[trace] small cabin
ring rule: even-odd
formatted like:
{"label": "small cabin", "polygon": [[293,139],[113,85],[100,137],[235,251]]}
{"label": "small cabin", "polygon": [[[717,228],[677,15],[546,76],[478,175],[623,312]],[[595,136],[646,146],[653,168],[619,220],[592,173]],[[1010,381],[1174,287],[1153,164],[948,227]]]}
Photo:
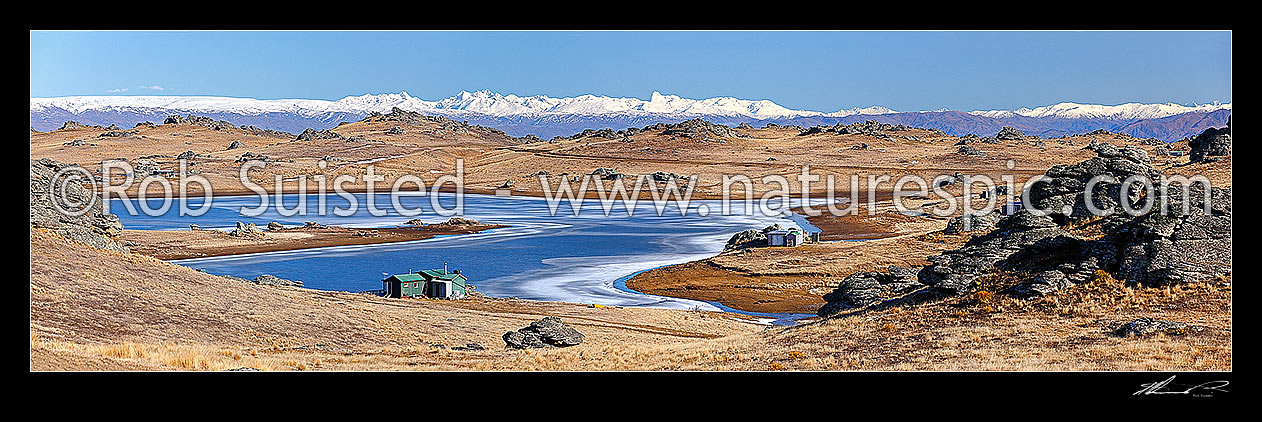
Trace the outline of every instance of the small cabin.
{"label": "small cabin", "polygon": [[467,278],[458,270],[449,272],[445,269],[426,270],[415,273],[400,274],[392,275],[383,280],[383,292],[386,297],[397,298],[419,298],[458,299],[467,297]]}
{"label": "small cabin", "polygon": [[1019,211],[1023,208],[1023,204],[1019,201],[1014,201],[1006,203],[1002,206],[1000,211],[1002,215],[1010,215],[1014,214]]}
{"label": "small cabin", "polygon": [[768,246],[795,247],[806,243],[807,236],[805,232],[799,229],[794,228],[792,229],[771,231],[767,233],[768,241]]}

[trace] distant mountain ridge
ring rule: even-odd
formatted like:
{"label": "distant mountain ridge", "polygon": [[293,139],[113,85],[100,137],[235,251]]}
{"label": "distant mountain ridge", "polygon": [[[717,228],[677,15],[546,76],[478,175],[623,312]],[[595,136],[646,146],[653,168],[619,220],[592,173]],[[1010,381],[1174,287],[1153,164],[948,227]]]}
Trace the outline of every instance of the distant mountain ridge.
{"label": "distant mountain ridge", "polygon": [[639,127],[661,122],[670,123],[697,118],[728,125],[744,123],[760,126],[769,123],[788,125],[846,124],[869,119],[939,129],[954,135],[973,133],[991,136],[1004,126],[1012,126],[1027,133],[1048,137],[1080,133],[1100,129],[1172,141],[1195,135],[1195,127],[1224,126],[1232,104],[1185,105],[1132,103],[1113,106],[1067,103],[1017,110],[900,112],[877,106],[825,112],[788,109],[769,100],[747,100],[725,97],[696,100],[653,92],[648,100],[588,95],[563,98],[503,95],[488,91],[462,92],[452,97],[436,101],[421,100],[406,93],[352,96],[335,101],[292,99],[269,100],[202,96],[85,96],[30,99],[31,126],[38,130],[53,130],[70,120],[82,123],[129,127],[144,121],[159,122],[171,114],[195,114],[264,128],[297,132],[306,128],[329,129],[344,121],[356,121],[374,113],[387,113],[394,108],[442,116],[502,130],[513,136],[532,134],[545,138],[575,133],[587,129]]}

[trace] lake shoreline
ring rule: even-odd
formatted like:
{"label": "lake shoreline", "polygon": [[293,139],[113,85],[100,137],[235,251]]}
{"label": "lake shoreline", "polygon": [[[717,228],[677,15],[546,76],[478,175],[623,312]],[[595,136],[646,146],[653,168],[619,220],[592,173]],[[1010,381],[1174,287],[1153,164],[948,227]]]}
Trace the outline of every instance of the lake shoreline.
{"label": "lake shoreline", "polygon": [[[259,240],[230,236],[226,230],[233,220],[229,217],[221,217],[210,225],[221,230],[182,230],[169,226],[143,226],[159,230],[124,230],[123,240],[136,252],[168,261],[197,260],[201,258],[236,257],[245,255],[299,251],[323,265],[336,265],[314,250],[346,246],[377,245],[425,240],[440,236],[478,233],[518,225],[512,221],[504,222],[510,225],[491,225],[457,228],[439,225],[373,227],[362,223],[349,223],[349,227],[317,225],[282,228],[262,232]],[[722,246],[731,233],[756,226],[760,228],[772,223],[765,219],[754,219],[744,223],[750,226],[728,226],[700,237],[688,237],[687,242],[704,242],[673,252],[658,251],[653,254],[676,254],[690,250],[694,251],[687,261],[640,266],[605,275],[604,282],[631,277],[638,279],[623,285],[625,293],[675,300],[705,302],[717,308],[723,307],[739,313],[784,314],[810,315],[823,302],[818,295],[785,289],[747,291],[727,286],[715,294],[698,295],[666,289],[648,289],[636,284],[646,272],[654,273],[663,271],[662,267],[675,268],[709,260],[724,253]],[[569,298],[548,298],[542,300],[565,300],[605,304],[602,299],[580,295]],[[801,218],[788,218],[780,224],[802,225]],[[498,297],[520,296],[515,292],[502,292],[502,296],[491,292],[483,292]],[[515,197],[519,200],[543,203],[543,198]],[[515,212],[522,208],[514,201],[507,207]],[[544,261],[563,260],[570,258],[543,256]],[[273,268],[254,271],[283,275]],[[515,199],[474,194],[488,199],[505,200]],[[518,228],[531,233],[531,224],[525,224]],[[480,209],[475,205],[467,205],[474,214]],[[692,272],[687,276],[713,276]],[[289,278],[307,280],[304,276],[296,275]],[[629,227],[634,227],[636,221],[628,220]],[[794,276],[790,275],[782,281],[790,282]],[[569,213],[562,211],[560,217],[566,217]],[[337,289],[353,291],[355,287]],[[613,223],[621,228],[625,223]],[[806,253],[786,250],[781,252]],[[330,290],[318,286],[317,290]],[[587,265],[576,260],[577,265]]]}
{"label": "lake shoreline", "polygon": [[432,224],[420,226],[401,226],[374,228],[353,228],[337,226],[317,226],[293,227],[259,232],[254,238],[235,237],[225,231],[204,229],[192,230],[124,230],[120,239],[135,252],[166,261],[196,258],[233,256],[258,253],[290,251],[340,246],[370,245],[423,240],[441,236],[472,234],[510,226],[493,224],[459,225]]}
{"label": "lake shoreline", "polygon": [[850,273],[850,269],[838,270],[817,268],[810,265],[785,266],[785,262],[799,262],[819,259],[862,244],[870,244],[873,250],[893,249],[888,245],[907,236],[924,234],[938,229],[938,221],[891,212],[882,212],[869,215],[858,213],[842,216],[834,216],[826,212],[816,216],[808,216],[801,206],[790,210],[820,231],[820,243],[791,247],[768,247],[726,250],[708,258],[646,270],[629,277],[624,283],[628,289],[647,294],[713,302],[743,312],[771,314],[813,314],[825,303],[819,289],[798,287],[807,279],[814,285],[835,284]]}

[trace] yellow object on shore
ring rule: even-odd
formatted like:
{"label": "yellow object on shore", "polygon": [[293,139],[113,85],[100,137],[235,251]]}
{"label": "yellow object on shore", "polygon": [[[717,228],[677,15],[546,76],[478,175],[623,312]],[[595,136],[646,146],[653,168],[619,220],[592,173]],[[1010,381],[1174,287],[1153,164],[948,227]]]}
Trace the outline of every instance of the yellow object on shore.
{"label": "yellow object on shore", "polygon": [[605,305],[595,304],[591,304],[590,307],[595,308],[606,308],[606,306]]}

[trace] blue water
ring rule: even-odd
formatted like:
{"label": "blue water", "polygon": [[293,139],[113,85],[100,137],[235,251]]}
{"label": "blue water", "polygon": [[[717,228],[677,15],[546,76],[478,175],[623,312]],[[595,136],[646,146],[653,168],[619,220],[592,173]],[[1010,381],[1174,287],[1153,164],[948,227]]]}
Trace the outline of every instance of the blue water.
{"label": "blue water", "polygon": [[[179,264],[213,273],[249,278],[264,274],[302,281],[306,287],[320,290],[361,291],[381,288],[380,280],[389,274],[444,267],[461,270],[479,292],[495,297],[515,297],[534,300],[711,310],[732,310],[713,303],[648,295],[617,287],[615,282],[638,271],[710,257],[720,252],[727,239],[737,231],[777,224],[795,226],[795,220],[780,216],[718,215],[718,201],[692,201],[686,217],[671,203],[659,217],[650,201],[641,201],[629,217],[619,203],[611,216],[604,216],[597,200],[586,202],[578,216],[573,215],[569,204],[563,201],[556,216],[549,215],[545,200],[538,198],[465,195],[463,217],[510,227],[473,234],[437,237],[418,241],[370,245],[345,246],[172,261]],[[179,216],[176,206],[159,216],[130,215],[116,198],[110,206],[128,229],[186,230],[191,222],[203,228],[232,229],[238,220],[264,226],[272,220],[291,227],[311,220],[322,224],[364,228],[398,226],[415,217],[432,224],[449,218],[435,214],[428,197],[405,198],[400,202],[410,208],[421,205],[425,212],[417,217],[401,215],[391,208],[388,195],[375,195],[378,206],[388,210],[387,215],[371,216],[364,205],[367,194],[355,194],[361,207],[351,216],[316,215],[320,209],[346,208],[348,201],[333,195],[322,208],[311,195],[306,204],[307,215],[282,216],[274,206],[258,217],[243,217],[239,209],[257,207],[259,199],[253,196],[216,198],[210,211],[198,217]],[[451,210],[456,205],[453,195],[440,196],[440,206]],[[299,200],[298,195],[285,195],[282,204],[291,209]],[[716,212],[704,217],[696,215],[699,206]],[[197,208],[201,201],[191,200],[188,206]],[[155,209],[159,200],[149,200]],[[741,203],[732,206],[740,211]]]}

